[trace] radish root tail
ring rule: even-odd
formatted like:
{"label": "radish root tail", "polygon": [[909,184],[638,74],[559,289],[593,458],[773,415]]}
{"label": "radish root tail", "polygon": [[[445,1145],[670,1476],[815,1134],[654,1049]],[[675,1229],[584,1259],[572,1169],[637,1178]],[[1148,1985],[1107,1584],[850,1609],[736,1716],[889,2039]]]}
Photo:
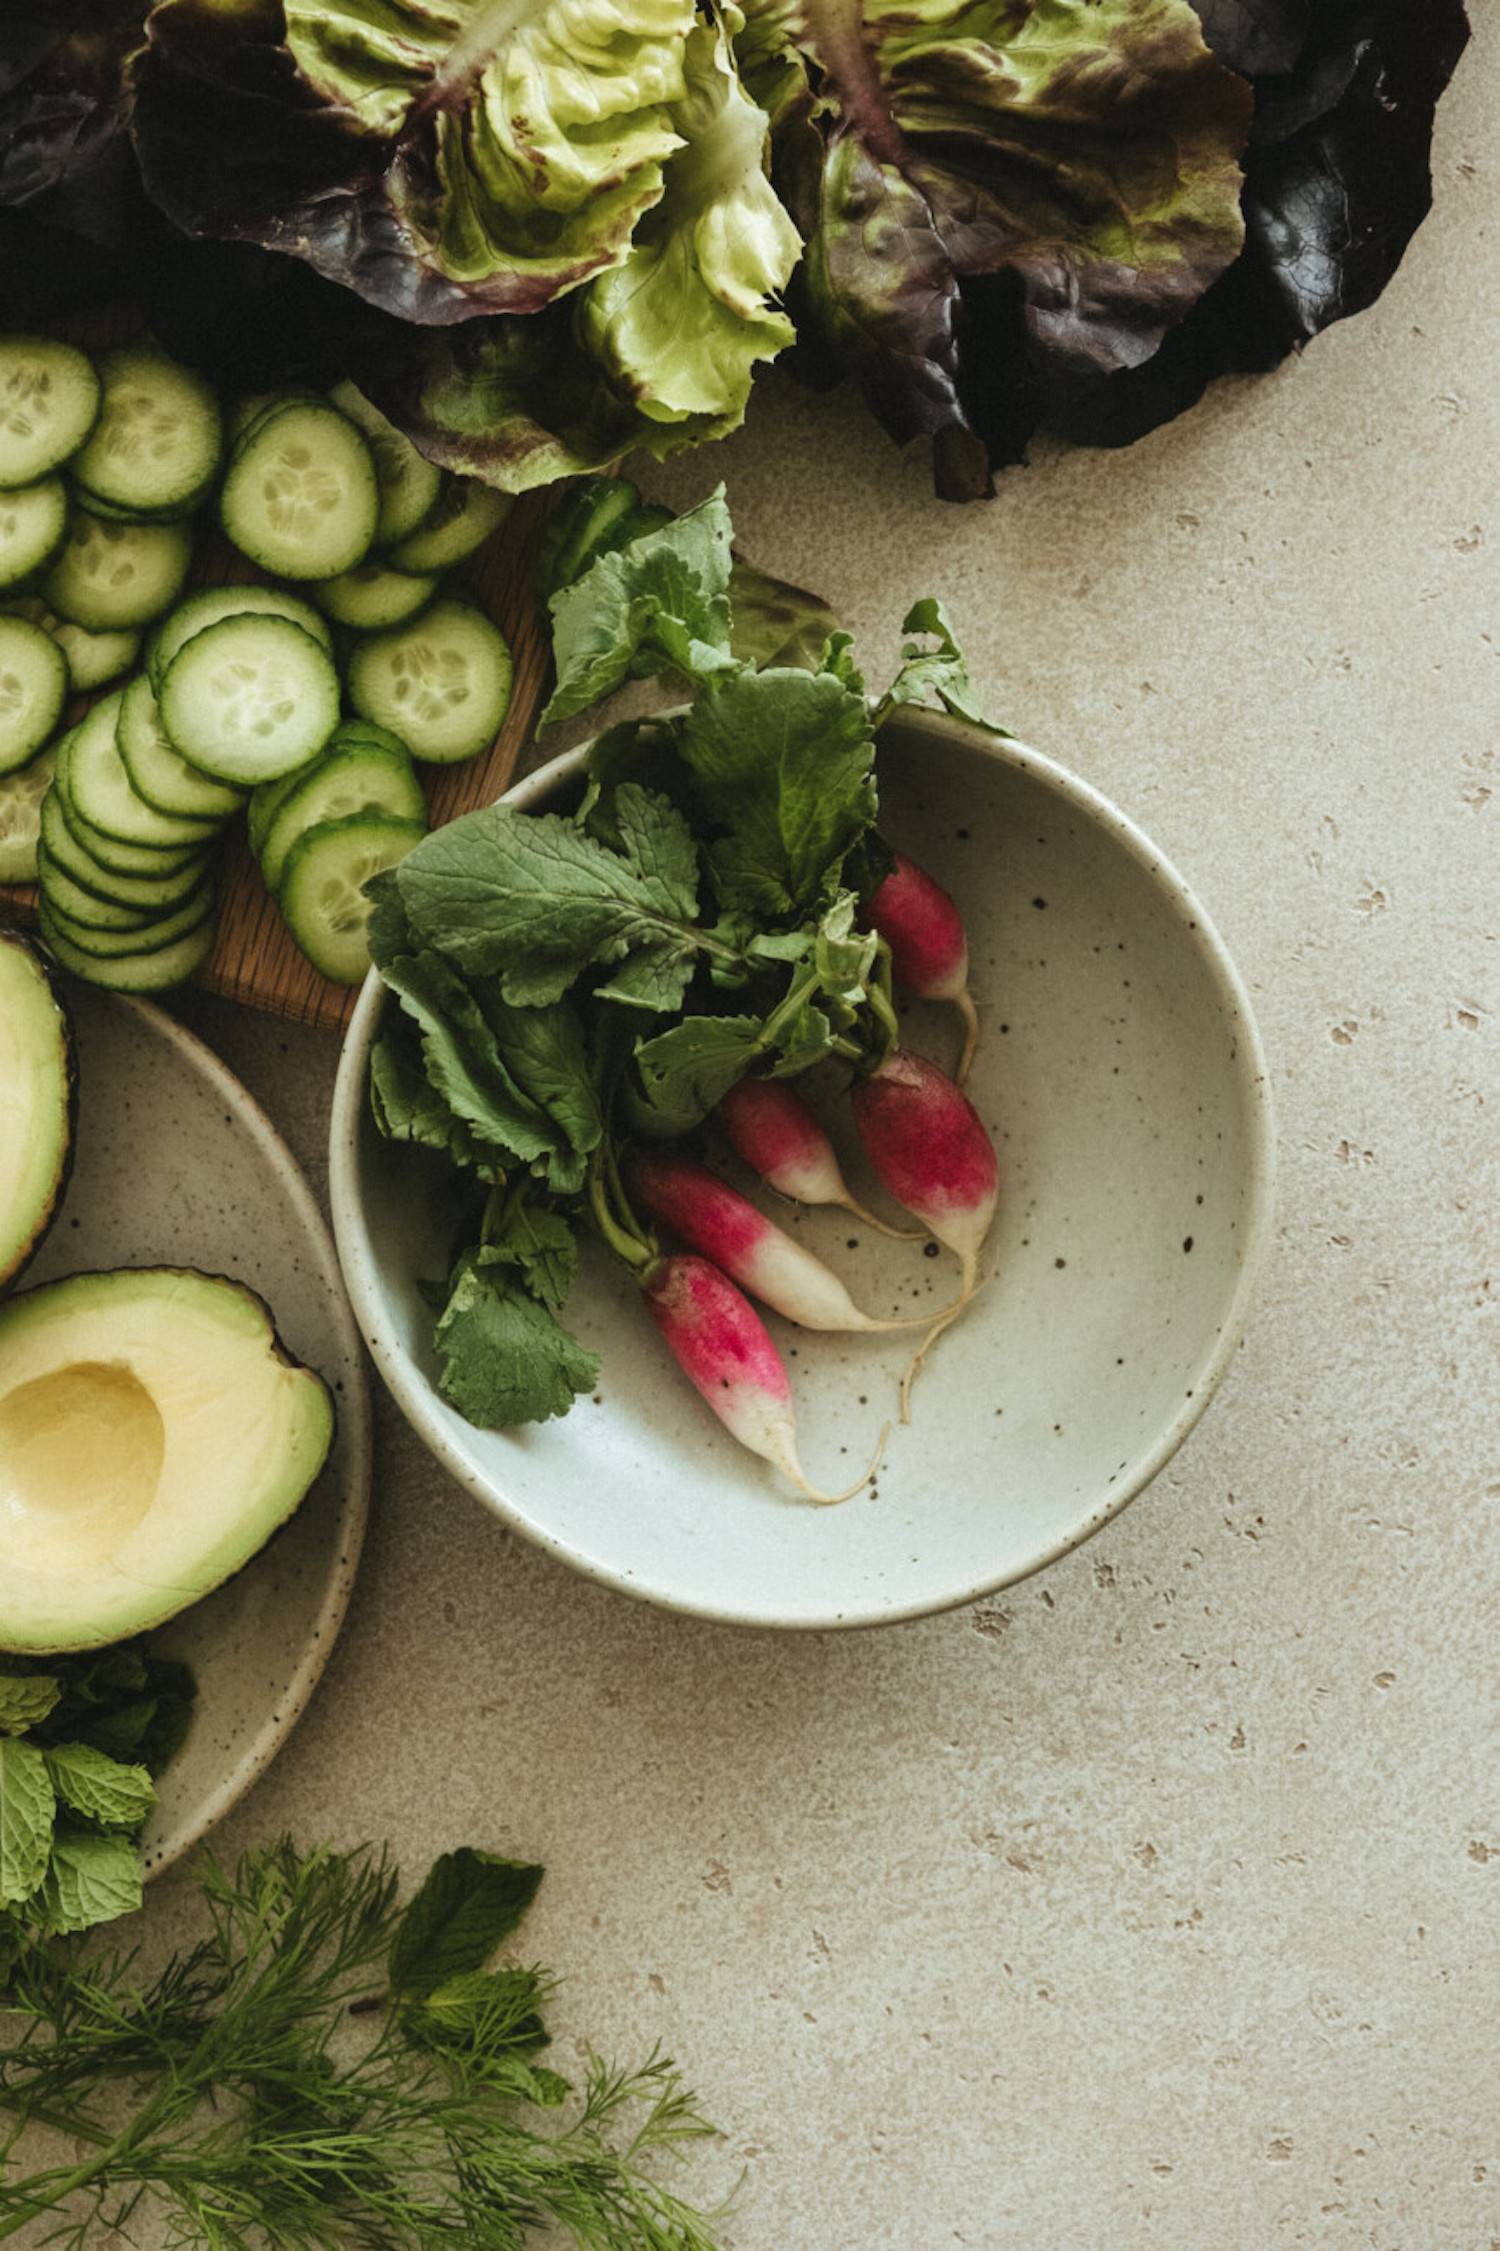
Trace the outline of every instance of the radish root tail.
{"label": "radish root tail", "polygon": [[922,1241],[927,1239],[929,1231],[925,1229],[902,1229],[882,1219],[861,1204],[852,1195],[842,1200],[841,1206],[853,1216],[890,1238],[899,1241]]}
{"label": "radish root tail", "polygon": [[965,1028],[964,1042],[954,1073],[955,1083],[962,1086],[968,1075],[979,1040],[980,1028],[976,1005],[967,986],[955,1003],[961,1013]]}
{"label": "radish root tail", "polygon": [[957,1320],[984,1285],[977,1278],[977,1255],[964,1260],[961,1289],[953,1301],[932,1323],[909,1363],[902,1379],[900,1391],[900,1419],[903,1425],[910,1424],[912,1388],[929,1352],[942,1334]]}
{"label": "radish root tail", "polygon": [[826,1493],[813,1487],[804,1479],[795,1480],[804,1497],[820,1506],[832,1506],[842,1504],[863,1489],[875,1477],[883,1458],[891,1427],[888,1420],[882,1427],[872,1458],[861,1476],[844,1490],[836,1493]]}

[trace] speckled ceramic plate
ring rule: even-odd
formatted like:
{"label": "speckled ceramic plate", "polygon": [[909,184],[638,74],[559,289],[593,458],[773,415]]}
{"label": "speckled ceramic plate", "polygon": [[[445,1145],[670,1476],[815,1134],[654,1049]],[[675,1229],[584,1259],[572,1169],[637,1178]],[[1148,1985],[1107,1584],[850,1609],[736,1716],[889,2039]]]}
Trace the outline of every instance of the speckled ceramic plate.
{"label": "speckled ceramic plate", "polygon": [[79,1049],[79,1127],[72,1175],[61,1214],[25,1278],[28,1284],[91,1268],[178,1263],[232,1276],[265,1297],[288,1348],[328,1380],[338,1408],[336,1441],[324,1471],[296,1516],[237,1578],[157,1632],[153,1645],[192,1666],[200,1693],[188,1741],[159,1781],[159,1805],[142,1845],[148,1873],[157,1873],[189,1849],[249,1788],[281,1746],[309,1699],[343,1618],[358,1559],[367,1508],[370,1454],[369,1398],[364,1362],[331,1241],[308,1186],[268,1120],[237,1080],[201,1042],[152,1004],[67,984]]}
{"label": "speckled ceramic plate", "polygon": [[[1001,1202],[984,1262],[990,1282],[934,1351],[874,1482],[839,1508],[808,1507],[729,1438],[675,1370],[621,1266],[585,1256],[567,1319],[604,1358],[600,1387],[562,1420],[505,1433],[473,1430],[437,1394],[430,1300],[423,1293],[450,1236],[439,1183],[415,1153],[380,1141],[365,1096],[368,1049],[387,1001],[377,981],[366,986],[351,1024],[334,1104],[330,1203],[352,1301],[380,1372],[434,1453],[508,1523],[595,1578],[672,1607],[740,1624],[813,1627],[891,1622],[969,1600],[1023,1577],[1079,1543],[1149,1483],[1194,1425],[1233,1358],[1271,1227],[1274,1152],[1265,1064],[1245,991],[1202,906],[1146,836],[1093,790],[1042,755],[927,713],[905,713],[882,730],[878,764],[882,831],[945,883],[964,911],[984,1035],[968,1088],[1001,1153]],[[895,1337],[811,1336],[770,1318],[793,1375],[804,1467],[830,1489],[855,1475],[895,1403],[908,1345]],[[838,1269],[870,1311],[938,1309],[954,1290],[955,1261],[875,1238],[842,1214],[778,1215]],[[955,1012],[923,1007],[907,1012],[903,1037],[949,1067],[960,1044]],[[576,785],[576,760],[561,760],[510,794],[529,806]],[[835,1088],[828,1111],[858,1190],[877,1200]]]}

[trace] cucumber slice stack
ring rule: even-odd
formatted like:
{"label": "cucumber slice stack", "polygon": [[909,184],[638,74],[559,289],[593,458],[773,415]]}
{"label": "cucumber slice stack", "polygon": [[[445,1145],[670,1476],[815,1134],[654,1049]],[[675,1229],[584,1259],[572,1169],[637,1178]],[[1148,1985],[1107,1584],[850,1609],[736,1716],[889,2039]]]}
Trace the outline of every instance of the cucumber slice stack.
{"label": "cucumber slice stack", "polygon": [[[136,992],[159,991],[195,973],[214,944],[217,858],[228,827],[248,808],[251,846],[295,940],[323,975],[353,981],[367,970],[365,881],[427,833],[427,806],[417,764],[469,758],[495,739],[510,695],[510,654],[500,633],[443,575],[472,555],[509,513],[510,498],[433,465],[356,389],[271,391],[224,406],[201,378],[147,342],[91,354],[54,338],[0,335],[0,883],[37,882],[41,929],[65,968],[93,982]],[[208,510],[250,565],[278,580],[184,590],[197,559],[196,520]],[[89,709],[67,700],[105,692]]]}

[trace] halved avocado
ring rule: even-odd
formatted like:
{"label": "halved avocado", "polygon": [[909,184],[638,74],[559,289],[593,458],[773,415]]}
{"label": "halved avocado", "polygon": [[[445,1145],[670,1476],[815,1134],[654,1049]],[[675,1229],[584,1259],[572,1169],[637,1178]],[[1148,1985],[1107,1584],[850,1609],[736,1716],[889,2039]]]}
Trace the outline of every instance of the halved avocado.
{"label": "halved avocado", "polygon": [[81,1274],[38,1286],[0,1305],[0,1650],[40,1653],[98,1646],[147,1629],[196,1601],[239,1570],[299,1506],[327,1457],[334,1428],[333,1402],[323,1379],[285,1354],[263,1300],[236,1282],[183,1269],[147,1268]]}
{"label": "halved avocado", "polygon": [[18,932],[0,929],[0,1287],[18,1274],[38,1248],[61,1203],[71,1163],[77,1092],[76,1058],[70,1019],[41,954]]}

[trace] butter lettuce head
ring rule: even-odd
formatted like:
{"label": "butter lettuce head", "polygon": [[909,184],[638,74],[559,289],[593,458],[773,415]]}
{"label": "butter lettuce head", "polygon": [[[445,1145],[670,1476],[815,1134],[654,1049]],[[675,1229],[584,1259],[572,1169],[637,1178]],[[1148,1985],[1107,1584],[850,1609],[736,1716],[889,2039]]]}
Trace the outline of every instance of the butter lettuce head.
{"label": "butter lettuce head", "polygon": [[693,0],[336,0],[161,0],[148,19],[149,46],[137,78],[137,146],[150,193],[182,229],[292,253],[371,303],[418,323],[462,321],[490,312],[529,312],[622,260],[639,217],[662,198],[664,162],[681,144],[672,109],[684,97],[686,40],[695,20]]}
{"label": "butter lettuce head", "polygon": [[1429,205],[1433,110],[1469,34],[1462,0],[742,0],[742,8],[703,0],[7,0],[0,7],[0,310],[22,325],[74,294],[132,290],[169,346],[231,383],[352,377],[435,458],[517,490],[597,467],[636,447],[660,454],[734,428],[758,369],[779,352],[809,381],[853,380],[893,438],[931,444],[940,493],[974,498],[1041,427],[1090,443],[1123,443],[1182,411],[1219,372],[1262,370],[1380,295]]}
{"label": "butter lettuce head", "polygon": [[756,367],[793,341],[793,328],[779,301],[800,253],[800,237],[766,176],[768,120],[740,85],[725,27],[703,21],[682,42],[683,95],[669,110],[676,143],[663,166],[663,191],[618,262],[569,297],[525,318],[501,316],[411,337],[358,340],[352,352],[365,388],[431,458],[518,491],[603,467],[628,451],[662,455],[738,428],[745,414]]}

